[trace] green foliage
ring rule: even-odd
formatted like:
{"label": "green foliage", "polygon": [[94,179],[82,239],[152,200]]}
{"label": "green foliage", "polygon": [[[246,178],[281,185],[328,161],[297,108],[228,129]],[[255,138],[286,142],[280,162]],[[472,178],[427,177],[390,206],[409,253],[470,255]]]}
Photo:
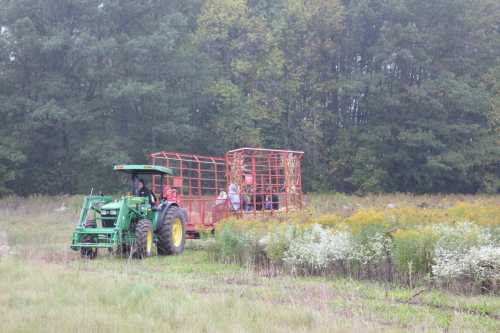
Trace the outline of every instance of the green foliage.
{"label": "green foliage", "polygon": [[254,254],[251,250],[252,246],[251,238],[249,236],[242,233],[235,232],[229,225],[224,225],[216,235],[216,240],[209,251],[214,258],[229,263],[251,263],[250,257]]}
{"label": "green foliage", "polygon": [[429,227],[424,227],[422,228],[406,230],[402,229],[395,232],[392,236],[392,246],[391,251],[393,260],[398,271],[404,274],[416,274],[421,273],[425,274],[430,272],[433,261],[435,248],[438,237],[437,233]]}
{"label": "green foliage", "polygon": [[494,0],[423,1],[409,0],[275,0],[101,1],[80,0],[76,1],[0,0],[0,165],[0,196],[9,193],[86,193],[92,188],[118,190],[117,180],[101,169],[113,163],[144,162],[150,152],[162,149],[218,155],[237,146],[302,149],[307,153],[302,172],[306,190],[357,192],[494,193],[500,192],[500,65],[499,2]]}

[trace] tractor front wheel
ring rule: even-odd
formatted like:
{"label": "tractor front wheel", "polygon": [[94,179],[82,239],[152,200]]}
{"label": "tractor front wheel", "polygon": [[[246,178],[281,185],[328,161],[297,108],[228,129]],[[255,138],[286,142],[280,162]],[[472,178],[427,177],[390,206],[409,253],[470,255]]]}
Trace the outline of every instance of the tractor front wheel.
{"label": "tractor front wheel", "polygon": [[[82,247],[80,250],[80,254],[82,258],[91,259],[95,259],[97,256],[98,252],[97,248],[93,247]],[[88,234],[84,236],[83,237],[82,241],[85,243],[95,243],[96,239],[95,240],[95,236],[89,235]],[[96,221],[94,220],[87,220],[84,226],[86,228],[96,228],[97,226]]]}
{"label": "tractor front wheel", "polygon": [[153,244],[153,235],[152,224],[150,220],[146,219],[142,219],[137,222],[135,233],[135,243],[132,250],[133,256],[140,259],[151,256],[152,252]]}
{"label": "tractor front wheel", "polygon": [[115,254],[120,257],[125,258],[123,257],[128,257],[130,256],[131,248],[129,245],[125,244],[121,244],[120,246],[119,244],[115,251]]}
{"label": "tractor front wheel", "polygon": [[81,257],[87,259],[95,259],[97,256],[97,248],[93,248],[85,247],[86,248],[81,248],[80,251]]}
{"label": "tractor front wheel", "polygon": [[182,253],[184,249],[186,238],[186,223],[185,219],[181,213],[181,210],[176,206],[171,206],[163,215],[160,226],[158,230],[158,242],[157,246],[159,255],[169,255]]}

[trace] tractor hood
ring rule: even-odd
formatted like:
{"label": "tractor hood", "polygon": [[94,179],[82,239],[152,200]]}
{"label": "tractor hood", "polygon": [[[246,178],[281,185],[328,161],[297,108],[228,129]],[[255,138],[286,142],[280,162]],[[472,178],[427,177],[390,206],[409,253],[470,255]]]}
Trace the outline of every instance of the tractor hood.
{"label": "tractor hood", "polygon": [[106,204],[101,207],[101,210],[118,210],[120,208],[121,204],[121,202],[119,201],[115,201]]}

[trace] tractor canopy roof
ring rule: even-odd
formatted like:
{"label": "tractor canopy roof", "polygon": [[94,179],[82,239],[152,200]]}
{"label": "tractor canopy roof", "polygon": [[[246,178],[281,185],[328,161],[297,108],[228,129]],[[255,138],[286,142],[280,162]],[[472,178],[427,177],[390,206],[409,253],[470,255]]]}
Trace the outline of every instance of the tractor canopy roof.
{"label": "tractor canopy roof", "polygon": [[114,166],[114,170],[117,171],[126,173],[131,174],[146,174],[169,175],[173,175],[173,171],[169,168],[157,165],[130,165],[118,165]]}

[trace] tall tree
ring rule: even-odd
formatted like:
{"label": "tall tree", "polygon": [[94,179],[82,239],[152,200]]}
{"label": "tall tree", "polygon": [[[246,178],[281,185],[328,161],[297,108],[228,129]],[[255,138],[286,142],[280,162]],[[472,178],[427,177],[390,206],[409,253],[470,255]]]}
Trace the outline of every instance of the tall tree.
{"label": "tall tree", "polygon": [[146,160],[150,152],[163,149],[218,155],[241,145],[305,150],[304,172],[305,189],[356,192],[500,192],[500,87],[500,3],[495,0],[257,0],[53,0],[0,0],[0,145],[0,196],[9,193],[81,193],[93,188],[115,190],[120,181],[111,174],[111,164]]}

